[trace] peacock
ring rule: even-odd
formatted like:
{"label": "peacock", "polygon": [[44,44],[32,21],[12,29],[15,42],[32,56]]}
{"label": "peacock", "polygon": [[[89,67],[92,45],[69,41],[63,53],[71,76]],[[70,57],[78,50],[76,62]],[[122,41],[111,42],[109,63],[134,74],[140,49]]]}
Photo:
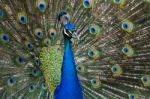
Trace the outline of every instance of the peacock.
{"label": "peacock", "polygon": [[150,0],[0,0],[0,99],[150,99]]}

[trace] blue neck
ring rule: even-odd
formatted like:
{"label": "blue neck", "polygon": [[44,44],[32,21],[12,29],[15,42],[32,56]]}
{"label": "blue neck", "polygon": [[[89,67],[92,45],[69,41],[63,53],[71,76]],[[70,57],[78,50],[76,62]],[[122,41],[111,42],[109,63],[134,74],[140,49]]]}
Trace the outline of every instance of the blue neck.
{"label": "blue neck", "polygon": [[70,39],[65,38],[64,41],[64,51],[63,62],[62,67],[61,82],[57,89],[56,88],[55,95],[55,99],[83,99],[82,92],[79,81],[77,75],[76,68],[74,60],[74,57],[71,46],[71,42]]}

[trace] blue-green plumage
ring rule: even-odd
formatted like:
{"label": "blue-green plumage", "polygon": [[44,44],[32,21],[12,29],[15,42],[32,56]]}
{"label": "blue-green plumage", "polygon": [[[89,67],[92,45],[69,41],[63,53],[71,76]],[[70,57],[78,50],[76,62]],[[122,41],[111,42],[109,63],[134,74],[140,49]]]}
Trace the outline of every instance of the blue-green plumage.
{"label": "blue-green plumage", "polygon": [[[62,67],[61,82],[59,86],[57,88],[55,92],[55,99],[83,99],[82,92],[80,85],[80,83],[77,76],[76,67],[75,65],[73,52],[71,47],[71,43],[70,39],[65,37],[65,34],[64,36],[64,51],[63,62]],[[73,25],[69,23],[69,24],[64,26],[64,28],[69,30],[73,32],[74,26],[75,25]]]}

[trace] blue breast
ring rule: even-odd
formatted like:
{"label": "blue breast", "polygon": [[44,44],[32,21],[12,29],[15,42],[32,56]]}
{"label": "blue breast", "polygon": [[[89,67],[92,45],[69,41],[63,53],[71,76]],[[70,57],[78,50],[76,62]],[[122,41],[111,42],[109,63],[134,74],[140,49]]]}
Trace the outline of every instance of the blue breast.
{"label": "blue breast", "polygon": [[[81,88],[80,83],[77,76],[76,68],[74,60],[74,56],[71,48],[71,43],[70,39],[68,39],[64,37],[64,46],[65,44],[64,51],[63,62],[62,67],[61,82],[60,84],[55,91],[55,99],[83,99],[82,91]],[[74,26],[70,25],[68,25],[64,28],[68,28],[72,30]]]}

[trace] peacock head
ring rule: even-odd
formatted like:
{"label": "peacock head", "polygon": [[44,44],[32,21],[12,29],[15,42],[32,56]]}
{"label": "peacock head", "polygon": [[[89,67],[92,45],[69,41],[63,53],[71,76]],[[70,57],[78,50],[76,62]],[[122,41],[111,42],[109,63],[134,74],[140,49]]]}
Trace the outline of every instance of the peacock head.
{"label": "peacock head", "polygon": [[76,30],[74,25],[70,23],[69,23],[65,25],[64,24],[63,34],[64,38],[69,38],[67,39],[75,38],[77,36],[75,34]]}

